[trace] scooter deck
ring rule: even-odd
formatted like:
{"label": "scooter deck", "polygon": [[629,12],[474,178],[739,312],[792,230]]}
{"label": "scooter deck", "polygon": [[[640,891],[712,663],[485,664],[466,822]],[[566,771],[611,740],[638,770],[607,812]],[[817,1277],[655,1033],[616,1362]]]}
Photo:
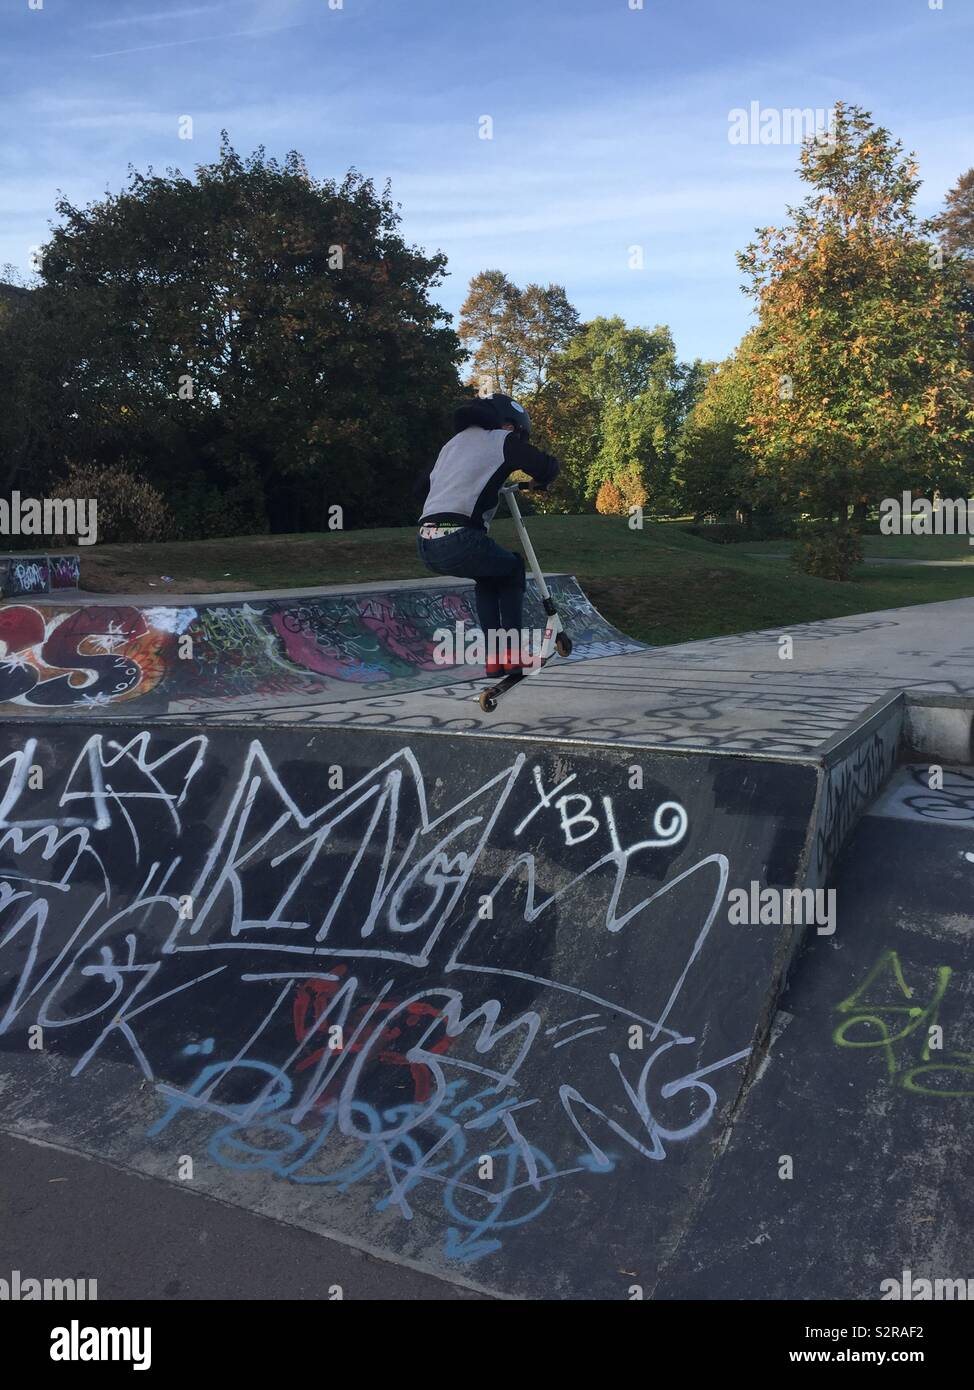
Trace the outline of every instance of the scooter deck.
{"label": "scooter deck", "polygon": [[479,701],[482,709],[489,713],[496,709],[498,700],[511,689],[528,677],[529,672],[523,669],[508,674],[500,681],[489,687],[480,694]]}
{"label": "scooter deck", "polygon": [[[536,674],[534,669],[524,668],[510,673],[482,692],[478,698],[481,707],[487,714],[496,709],[498,700],[512,688]],[[559,636],[562,650],[553,653],[541,660],[539,670],[547,665],[555,655],[566,657],[572,652],[571,638],[562,632]]]}

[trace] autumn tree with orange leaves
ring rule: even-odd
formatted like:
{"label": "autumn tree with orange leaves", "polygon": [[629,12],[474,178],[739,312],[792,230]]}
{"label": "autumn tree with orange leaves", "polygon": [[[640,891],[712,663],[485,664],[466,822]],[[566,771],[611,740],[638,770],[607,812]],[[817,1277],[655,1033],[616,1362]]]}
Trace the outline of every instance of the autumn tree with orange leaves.
{"label": "autumn tree with orange leaves", "polygon": [[756,241],[737,257],[758,305],[759,319],[747,365],[750,391],[747,444],[754,465],[753,500],[837,520],[908,488],[918,495],[967,490],[974,468],[968,365],[963,347],[966,322],[961,263],[935,244],[933,223],[918,222],[912,210],[919,184],[915,161],[858,106],[838,104],[828,139],[812,139],[802,150],[799,174],[812,190],[784,228],[759,229]]}

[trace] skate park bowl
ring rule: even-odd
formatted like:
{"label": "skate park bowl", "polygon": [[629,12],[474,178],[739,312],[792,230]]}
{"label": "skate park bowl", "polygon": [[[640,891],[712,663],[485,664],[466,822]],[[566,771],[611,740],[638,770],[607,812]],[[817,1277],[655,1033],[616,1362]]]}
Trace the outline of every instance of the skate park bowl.
{"label": "skate park bowl", "polygon": [[[280,712],[314,703],[344,703],[371,695],[401,693],[469,679],[484,667],[466,664],[455,633],[477,631],[472,583],[421,581],[391,586],[372,584],[355,589],[327,588],[304,593],[218,596],[164,603],[155,598],[10,603],[0,609],[0,638],[7,656],[0,674],[0,711],[11,713],[16,706],[38,717],[70,709],[115,717],[120,713],[159,714]],[[588,600],[573,576],[550,576],[551,591],[575,639],[574,661],[634,652],[642,647],[609,625]],[[525,626],[532,630],[546,626],[543,610],[531,581],[525,608]],[[438,633],[448,634],[455,650],[439,655]]]}
{"label": "skate park bowl", "polygon": [[794,660],[781,661],[778,631],[656,649],[628,640],[595,611],[571,575],[550,580],[576,650],[519,687],[492,718],[477,708],[478,672],[431,661],[434,629],[472,621],[469,586],[405,585],[189,602],[21,603],[0,608],[3,692],[0,870],[0,1129],[174,1184],[189,1157],[194,1190],[490,1296],[512,1298],[879,1298],[883,1278],[963,1275],[972,1213],[966,1171],[974,1130],[971,909],[974,875],[973,670],[966,642],[974,601],[929,605],[793,627]]}

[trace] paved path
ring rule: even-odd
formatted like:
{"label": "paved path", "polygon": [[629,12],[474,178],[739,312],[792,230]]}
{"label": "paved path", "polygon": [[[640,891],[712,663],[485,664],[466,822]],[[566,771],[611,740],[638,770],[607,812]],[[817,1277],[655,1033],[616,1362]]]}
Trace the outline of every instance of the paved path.
{"label": "paved path", "polygon": [[4,1174],[3,1221],[4,1278],[17,1268],[23,1278],[96,1279],[98,1299],[207,1300],[332,1300],[339,1288],[344,1300],[453,1300],[485,1297],[458,1285],[406,1267],[370,1257],[352,1247],[194,1191],[190,1183],[174,1184],[123,1169],[94,1156],[0,1131],[0,1166]]}
{"label": "paved path", "polygon": [[[906,607],[660,648],[644,648],[607,624],[570,575],[550,580],[577,648],[568,663],[559,658],[506,696],[494,715],[483,714],[476,700],[485,683],[482,666],[444,665],[436,654],[438,632],[476,631],[470,583],[430,581],[247,595],[182,596],[171,606],[143,596],[111,596],[94,604],[6,604],[0,611],[0,714],[34,723],[75,714],[107,719],[331,726],[646,745],[814,758],[877,703],[904,689],[960,695],[974,693],[974,597]],[[535,598],[525,618],[532,627],[544,620]]]}
{"label": "paved path", "polygon": [[[876,565],[893,565],[913,567],[961,567],[974,564],[974,554],[970,559],[940,560],[923,560],[900,557],[865,557],[862,563]],[[769,554],[758,551],[748,551],[747,553],[757,558],[780,560],[787,560],[791,558],[790,554],[783,552],[777,552]]]}
{"label": "paved path", "polygon": [[[586,742],[621,742],[664,747],[814,756],[879,701],[901,689],[974,695],[974,597],[639,651],[575,664],[554,663],[507,696],[495,715],[482,714],[475,700],[482,683],[455,683],[425,690],[356,700],[355,705],[311,701],[286,709],[253,712],[253,722],[392,728],[494,736],[555,737]],[[207,722],[221,719],[218,710],[204,712]]]}

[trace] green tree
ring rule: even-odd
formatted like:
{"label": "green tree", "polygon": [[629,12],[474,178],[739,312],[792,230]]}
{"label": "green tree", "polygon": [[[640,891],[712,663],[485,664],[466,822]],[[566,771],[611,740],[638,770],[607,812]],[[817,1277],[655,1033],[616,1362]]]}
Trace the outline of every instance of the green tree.
{"label": "green tree", "polygon": [[968,397],[974,409],[974,168],[964,174],[946,196],[944,211],[934,220],[933,225],[940,237],[943,252],[957,260],[966,282],[966,290],[963,303],[967,321],[965,336],[967,364],[972,370],[972,377],[968,384]]}
{"label": "green tree", "polygon": [[974,285],[974,167],[962,175],[955,186],[946,196],[944,210],[933,224],[940,235],[944,249],[948,254],[960,258],[967,280]]}
{"label": "green tree", "polygon": [[612,481],[624,496],[646,495],[650,507],[662,510],[670,505],[676,444],[689,394],[695,389],[696,369],[678,364],[671,334],[664,326],[651,330],[627,326],[621,318],[598,318],[582,326],[565,351],[552,360],[540,404],[548,419],[548,437],[566,467],[554,493],[553,505],[575,508],[592,502],[604,482]]}
{"label": "green tree", "polygon": [[[0,487],[5,493],[15,488],[39,497],[63,469],[69,440],[78,433],[79,421],[72,411],[68,381],[74,359],[86,352],[86,340],[76,319],[44,285],[29,289],[25,285],[4,284],[0,300]],[[6,275],[11,276],[12,267],[4,267]]]}
{"label": "green tree", "polygon": [[468,294],[460,310],[458,334],[467,351],[469,362],[469,381],[483,396],[498,392],[515,395],[522,378],[523,365],[515,340],[520,292],[501,270],[487,270],[473,277],[468,288]]}
{"label": "green tree", "polygon": [[808,142],[801,153],[800,176],[812,190],[784,228],[764,228],[739,259],[759,308],[759,323],[747,371],[751,396],[748,443],[755,465],[755,500],[838,518],[909,486],[915,491],[949,487],[968,473],[971,428],[964,349],[963,279],[957,259],[940,260],[930,250],[931,224],[918,223],[912,209],[918,186],[915,161],[859,107],[838,104],[830,140]]}
{"label": "green tree", "polygon": [[544,386],[552,361],[565,348],[578,330],[579,318],[563,286],[528,284],[522,291],[500,270],[487,270],[472,278],[466,299],[461,308],[458,333],[468,350],[470,361],[470,382],[483,396],[497,391],[532,402]]}
{"label": "green tree", "polygon": [[196,176],[131,172],[128,189],[83,209],[58,202],[60,222],[43,254],[41,302],[50,325],[64,325],[68,349],[58,355],[59,402],[48,411],[66,422],[58,447],[77,464],[125,462],[169,498],[187,535],[234,514],[240,529],[308,529],[326,526],[332,505],[343,508],[345,526],[391,524],[412,513],[412,480],[441,442],[448,407],[459,387],[460,343],[429,292],[441,282],[446,258],[409,247],[398,233],[399,216],[387,187],[382,193],[353,169],[340,183],[314,180],[296,152],[280,164],[259,150],[247,160],[237,155],[225,135],[219,160],[196,170]]}
{"label": "green tree", "polygon": [[516,317],[512,341],[517,352],[519,364],[519,385],[532,401],[543,388],[553,363],[559,353],[565,350],[579,330],[579,317],[563,286],[530,284],[519,294],[516,304]]}
{"label": "green tree", "polygon": [[748,372],[754,334],[745,338],[735,354],[713,370],[687,419],[679,444],[679,474],[684,505],[697,516],[723,517],[741,511],[750,514],[753,494],[753,466],[748,442],[751,395]]}

